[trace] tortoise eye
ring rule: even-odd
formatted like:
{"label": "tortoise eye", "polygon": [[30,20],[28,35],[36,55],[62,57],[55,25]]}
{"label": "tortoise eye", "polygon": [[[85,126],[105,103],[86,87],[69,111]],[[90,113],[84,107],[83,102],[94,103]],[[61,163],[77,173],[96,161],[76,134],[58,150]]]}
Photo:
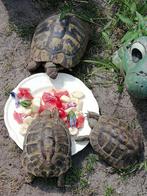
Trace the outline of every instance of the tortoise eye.
{"label": "tortoise eye", "polygon": [[133,44],[131,48],[131,53],[133,62],[136,63],[144,57],[146,50],[145,52],[145,48],[141,43],[137,42]]}

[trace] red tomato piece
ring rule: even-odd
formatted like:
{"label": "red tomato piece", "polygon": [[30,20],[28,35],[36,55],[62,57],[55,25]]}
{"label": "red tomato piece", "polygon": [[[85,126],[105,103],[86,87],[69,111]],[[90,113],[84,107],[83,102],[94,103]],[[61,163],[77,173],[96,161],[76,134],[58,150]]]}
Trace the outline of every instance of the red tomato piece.
{"label": "red tomato piece", "polygon": [[16,123],[22,124],[23,122],[23,120],[25,116],[23,113],[19,113],[15,111],[14,111],[13,115],[14,119],[18,122]]}
{"label": "red tomato piece", "polygon": [[64,96],[69,96],[69,92],[65,90],[66,91],[54,91],[54,96],[59,97],[57,98],[61,98],[61,96],[66,95]]}
{"label": "red tomato piece", "polygon": [[18,90],[17,97],[20,98],[24,98],[29,100],[33,99],[33,97],[31,93],[29,88],[19,88]]}
{"label": "red tomato piece", "polygon": [[84,126],[84,122],[85,118],[83,115],[79,115],[77,119],[76,126],[78,128],[82,128]]}

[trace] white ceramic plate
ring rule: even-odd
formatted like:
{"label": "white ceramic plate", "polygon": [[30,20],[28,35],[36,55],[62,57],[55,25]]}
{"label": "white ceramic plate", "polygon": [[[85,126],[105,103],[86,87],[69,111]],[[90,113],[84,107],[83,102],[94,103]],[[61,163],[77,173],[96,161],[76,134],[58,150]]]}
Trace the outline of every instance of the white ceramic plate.
{"label": "white ceramic plate", "polygon": [[[77,90],[81,91],[85,94],[85,98],[83,100],[83,113],[87,113],[88,111],[92,111],[98,113],[99,115],[99,109],[98,104],[91,91],[86,87],[84,83],[77,78],[74,77],[68,74],[63,73],[59,73],[56,79],[54,80],[48,77],[47,74],[43,73],[38,73],[40,74],[35,74],[25,79],[19,83],[17,87],[12,91],[17,92],[19,87],[27,87],[31,89],[31,93],[35,96],[42,95],[44,91],[51,87],[53,87],[57,89],[65,89],[69,91],[70,92]],[[19,133],[20,125],[15,121],[13,117],[13,113],[15,109],[15,103],[14,99],[9,96],[4,109],[4,121],[9,133],[9,135],[16,143],[21,149],[23,149],[23,145],[24,137]],[[88,141],[80,142],[75,142],[72,138],[72,155],[73,155],[82,150],[88,143]],[[87,119],[85,119],[84,126],[79,132],[79,135],[86,135],[90,134],[91,129],[89,127]]]}

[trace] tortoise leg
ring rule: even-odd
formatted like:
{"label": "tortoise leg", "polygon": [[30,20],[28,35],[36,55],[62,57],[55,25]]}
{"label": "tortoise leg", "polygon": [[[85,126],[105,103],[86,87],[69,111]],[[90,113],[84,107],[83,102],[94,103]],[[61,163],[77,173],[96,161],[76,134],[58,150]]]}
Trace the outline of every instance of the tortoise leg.
{"label": "tortoise leg", "polygon": [[58,70],[56,65],[51,62],[48,62],[44,65],[45,69],[45,70],[48,76],[52,78],[52,79],[56,79],[56,78],[58,74]]}
{"label": "tortoise leg", "polygon": [[27,70],[32,71],[34,71],[39,67],[40,63],[39,62],[31,61],[32,62],[28,63],[27,68]]}
{"label": "tortoise leg", "polygon": [[93,129],[97,122],[99,118],[99,114],[98,114],[94,112],[88,112],[87,117],[89,125],[92,129]]}
{"label": "tortoise leg", "polygon": [[26,174],[25,177],[25,182],[29,184],[33,181],[34,177],[34,176],[30,174]]}
{"label": "tortoise leg", "polygon": [[62,175],[58,177],[57,186],[62,188],[63,186],[64,188],[64,174],[62,174]]}

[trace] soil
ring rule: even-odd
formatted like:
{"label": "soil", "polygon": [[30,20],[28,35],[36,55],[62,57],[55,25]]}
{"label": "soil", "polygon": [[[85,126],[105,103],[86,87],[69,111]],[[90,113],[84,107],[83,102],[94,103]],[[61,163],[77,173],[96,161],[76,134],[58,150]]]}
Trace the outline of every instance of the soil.
{"label": "soil", "polygon": [[[43,10],[36,4],[29,0],[20,0],[22,1],[14,0],[0,0],[0,86],[1,90],[0,97],[0,135],[1,133],[0,142],[0,196],[41,196],[61,196],[76,195],[72,189],[72,187],[69,187],[64,190],[57,189],[56,186],[49,186],[47,180],[37,179],[30,185],[24,183],[24,179],[23,170],[21,164],[21,154],[22,152],[12,140],[9,136],[3,120],[3,111],[5,103],[8,98],[10,91],[23,79],[31,74],[26,70],[26,66],[29,60],[29,56],[31,37],[34,31],[32,30],[28,36],[20,36],[23,34],[18,30],[23,27],[27,35],[27,26],[32,27],[36,26],[40,21],[48,15],[50,15],[57,10]],[[103,72],[102,70],[94,68],[92,73],[95,73],[89,80],[92,90],[99,104],[102,114],[112,115],[126,120],[134,126],[143,131],[144,141],[146,147],[147,145],[147,123],[146,119],[147,113],[147,101],[133,100],[129,95],[125,89],[121,95],[117,91],[118,85],[112,82],[113,73],[107,72]],[[114,190],[112,195],[129,196],[143,196],[147,195],[147,176],[145,170],[141,170],[134,174],[129,176],[125,179],[123,179],[116,173],[110,173],[108,165],[98,161],[93,172],[88,177],[89,187],[84,189],[77,193],[77,195],[86,195],[84,196],[92,195],[101,196],[106,195],[106,187],[111,186]],[[87,156],[93,152],[89,144],[84,150],[73,157],[73,162],[78,165],[83,165]],[[145,158],[147,158],[147,150],[145,146]]]}

